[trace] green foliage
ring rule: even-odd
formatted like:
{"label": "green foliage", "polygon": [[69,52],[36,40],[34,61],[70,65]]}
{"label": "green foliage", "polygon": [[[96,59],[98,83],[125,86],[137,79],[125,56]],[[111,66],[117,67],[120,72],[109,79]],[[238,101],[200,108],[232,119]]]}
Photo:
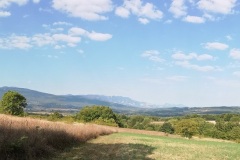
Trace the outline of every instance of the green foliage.
{"label": "green foliage", "polygon": [[167,133],[173,134],[174,133],[174,129],[171,123],[167,122],[163,122],[165,123],[161,126],[160,131]]}
{"label": "green foliage", "polygon": [[5,93],[2,98],[1,103],[1,109],[3,113],[13,115],[23,115],[24,113],[24,109],[27,105],[26,100],[26,98],[17,92],[13,91],[9,91]]}
{"label": "green foliage", "polygon": [[183,136],[183,137],[192,138],[192,136],[197,134],[198,132],[198,123],[195,121],[191,119],[183,119],[181,120],[177,123],[175,127],[176,133],[177,133]]}
{"label": "green foliage", "polygon": [[110,108],[105,106],[93,106],[91,107],[88,106],[84,107],[79,111],[75,117],[76,120],[78,120],[86,122],[95,122],[99,124],[105,124],[113,126],[119,126],[120,123],[116,116]]}
{"label": "green foliage", "polygon": [[56,120],[61,119],[64,117],[61,113],[57,112],[54,112],[54,113],[50,115],[50,119],[52,120]]}

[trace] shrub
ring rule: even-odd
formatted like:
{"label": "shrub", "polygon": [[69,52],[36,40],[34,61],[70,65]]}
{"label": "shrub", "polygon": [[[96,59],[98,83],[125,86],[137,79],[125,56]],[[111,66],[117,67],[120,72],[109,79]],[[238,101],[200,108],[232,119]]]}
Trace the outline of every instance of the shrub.
{"label": "shrub", "polygon": [[85,106],[87,107],[83,107],[77,114],[75,118],[84,122],[97,122],[99,124],[114,126],[118,126],[119,121],[116,116],[110,108],[105,106],[91,106],[93,107]]}

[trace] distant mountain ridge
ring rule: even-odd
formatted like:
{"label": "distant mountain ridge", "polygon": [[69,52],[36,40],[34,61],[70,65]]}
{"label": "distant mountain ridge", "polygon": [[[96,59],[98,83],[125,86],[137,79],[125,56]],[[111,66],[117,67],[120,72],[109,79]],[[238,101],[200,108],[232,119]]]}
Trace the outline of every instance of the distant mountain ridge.
{"label": "distant mountain ridge", "polygon": [[240,106],[234,106],[204,107],[187,107],[183,105],[174,105],[170,104],[158,105],[154,105],[143,102],[139,102],[127,97],[115,96],[91,95],[56,95],[37,91],[24,88],[10,87],[0,87],[0,99],[3,94],[9,90],[16,91],[26,97],[28,105],[26,110],[29,112],[37,112],[48,113],[54,111],[58,111],[68,113],[75,113],[85,106],[99,105],[108,106],[113,109],[113,111],[117,113],[121,113],[130,115],[143,114],[141,115],[158,116],[166,117],[173,116],[180,116],[190,114],[211,114],[234,113],[240,113]]}
{"label": "distant mountain ridge", "polygon": [[37,111],[42,110],[46,110],[46,111],[59,109],[70,110],[78,110],[84,106],[101,105],[108,106],[115,110],[121,110],[119,111],[130,110],[136,108],[139,103],[138,102],[126,97],[115,96],[111,96],[89,95],[57,95],[46,93],[41,92],[24,88],[10,87],[0,87],[0,98],[6,92],[10,90],[19,92],[21,94],[27,98],[28,104],[28,109],[31,110]]}
{"label": "distant mountain ridge", "polygon": [[[151,104],[144,102],[140,102],[132,99],[128,97],[119,96],[115,96],[95,95],[57,95],[46,93],[41,92],[24,88],[12,87],[1,87],[0,90],[0,96],[2,96],[4,92],[8,91],[9,90],[13,90],[18,92],[26,96],[30,103],[31,104],[40,104],[36,102],[38,101],[43,103],[44,100],[49,102],[52,103],[56,102],[56,100],[62,103],[57,105],[62,105],[66,103],[67,102],[70,104],[78,102],[82,102],[82,103],[86,102],[87,103],[83,105],[90,105],[94,104],[99,105],[99,104],[106,105],[120,105],[123,107],[128,107],[149,108],[161,108],[168,107],[166,108],[173,107],[187,107],[183,105],[177,105],[169,104],[159,105]],[[78,107],[82,107],[81,103]]]}

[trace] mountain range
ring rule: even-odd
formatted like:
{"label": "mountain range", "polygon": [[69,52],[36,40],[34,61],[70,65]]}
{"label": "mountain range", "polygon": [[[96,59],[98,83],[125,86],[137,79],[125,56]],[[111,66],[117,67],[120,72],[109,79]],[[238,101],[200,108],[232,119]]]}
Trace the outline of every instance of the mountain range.
{"label": "mountain range", "polygon": [[131,114],[142,114],[154,116],[174,116],[190,114],[210,114],[233,113],[240,113],[240,107],[224,107],[226,106],[218,107],[192,107],[192,108],[182,105],[175,105],[169,104],[159,105],[149,104],[144,102],[140,102],[127,97],[117,96],[92,95],[56,95],[37,91],[24,88],[10,87],[0,87],[0,98],[5,93],[10,90],[12,91],[16,91],[23,95],[27,100],[28,105],[26,111],[31,112],[42,112],[46,113],[54,111],[69,113],[75,113],[85,106],[99,105],[108,106],[118,113]]}

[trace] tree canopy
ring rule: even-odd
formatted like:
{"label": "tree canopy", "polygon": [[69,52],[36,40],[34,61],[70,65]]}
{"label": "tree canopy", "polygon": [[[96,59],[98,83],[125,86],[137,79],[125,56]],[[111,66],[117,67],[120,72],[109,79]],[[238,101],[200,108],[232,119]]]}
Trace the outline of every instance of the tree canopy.
{"label": "tree canopy", "polygon": [[80,120],[86,122],[94,122],[100,124],[105,124],[115,126],[119,126],[118,121],[116,116],[113,112],[111,108],[104,106],[85,106],[87,107],[83,107],[77,114],[75,118],[78,120]]}
{"label": "tree canopy", "polygon": [[1,109],[3,113],[13,115],[23,115],[24,111],[24,109],[27,105],[26,98],[22,95],[19,93],[15,91],[10,91],[6,92],[3,96],[0,105],[1,103]]}

